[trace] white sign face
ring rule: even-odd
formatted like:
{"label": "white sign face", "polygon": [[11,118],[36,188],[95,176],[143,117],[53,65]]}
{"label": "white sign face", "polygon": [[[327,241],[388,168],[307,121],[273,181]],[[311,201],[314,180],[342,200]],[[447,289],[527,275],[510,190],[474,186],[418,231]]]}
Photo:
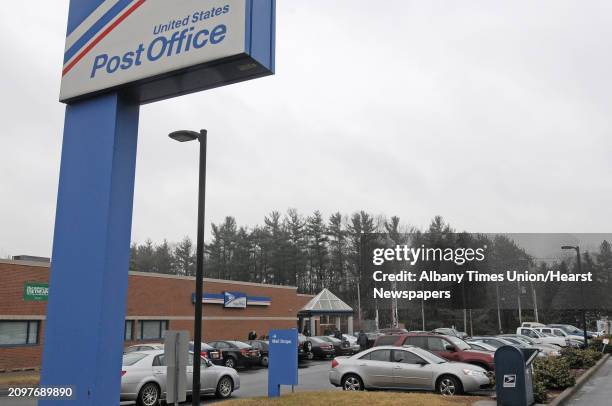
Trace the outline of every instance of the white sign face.
{"label": "white sign face", "polygon": [[224,308],[247,308],[247,297],[245,293],[239,292],[224,292]]}
{"label": "white sign face", "polygon": [[246,0],[106,0],[73,31],[67,36],[60,94],[60,100],[65,100],[212,61],[245,53]]}
{"label": "white sign face", "polygon": [[515,388],[516,386],[516,375],[514,374],[510,374],[508,375],[504,375],[503,378],[503,387],[506,388]]}

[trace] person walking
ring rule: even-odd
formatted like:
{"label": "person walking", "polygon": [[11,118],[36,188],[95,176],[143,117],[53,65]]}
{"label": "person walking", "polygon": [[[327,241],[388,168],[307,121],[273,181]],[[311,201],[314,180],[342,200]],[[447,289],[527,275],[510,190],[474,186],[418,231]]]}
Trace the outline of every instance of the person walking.
{"label": "person walking", "polygon": [[360,351],[363,351],[367,349],[368,344],[368,340],[367,336],[363,330],[360,330],[357,341],[360,347]]}

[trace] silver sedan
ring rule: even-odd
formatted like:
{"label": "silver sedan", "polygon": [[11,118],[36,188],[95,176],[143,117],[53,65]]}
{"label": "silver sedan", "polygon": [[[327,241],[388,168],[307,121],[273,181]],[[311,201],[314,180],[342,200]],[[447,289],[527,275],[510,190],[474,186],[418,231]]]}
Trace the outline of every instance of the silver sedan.
{"label": "silver sedan", "polygon": [[428,351],[412,346],[378,346],[350,357],[336,357],[332,362],[332,367],[329,373],[330,383],[335,386],[340,386],[345,390],[383,389],[406,390],[433,391],[448,396],[474,391],[491,386],[491,381],[485,369],[474,365],[463,363],[449,362]]}
{"label": "silver sedan", "polygon": [[[121,401],[130,400],[136,400],[140,406],[155,406],[166,396],[166,368],[163,350],[151,350],[149,351],[140,351],[124,354],[121,375]],[[240,388],[240,379],[235,369],[215,365],[202,357],[201,380],[201,390],[203,394],[214,394],[220,398],[229,398],[235,390]],[[191,355],[188,359],[187,374],[187,394],[191,395],[193,370]]]}

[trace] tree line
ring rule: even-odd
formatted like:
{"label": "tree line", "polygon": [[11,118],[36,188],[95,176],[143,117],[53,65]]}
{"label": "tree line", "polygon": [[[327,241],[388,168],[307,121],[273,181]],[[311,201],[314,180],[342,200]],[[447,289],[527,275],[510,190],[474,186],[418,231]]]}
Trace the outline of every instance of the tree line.
{"label": "tree line", "polygon": [[[361,307],[363,319],[378,320],[381,327],[400,322],[413,329],[430,328],[453,325],[467,327],[467,312],[483,333],[511,330],[518,322],[517,310],[513,307],[520,295],[523,305],[523,318],[534,318],[533,296],[537,300],[540,320],[547,316],[552,321],[573,321],[576,307],[581,303],[580,292],[562,283],[539,284],[535,289],[528,285],[505,284],[496,289],[487,288],[479,292],[476,283],[467,291],[462,287],[454,287],[452,308],[419,301],[396,303],[375,300],[372,296],[373,287],[371,260],[366,254],[375,246],[392,246],[407,243],[406,238],[411,238],[410,244],[443,247],[488,247],[487,261],[472,268],[486,272],[527,266],[530,271],[544,273],[550,269],[568,273],[576,272],[576,260],[538,261],[505,235],[483,235],[458,232],[440,216],[434,217],[427,228],[421,230],[401,222],[398,216],[375,216],[363,210],[349,215],[336,212],[325,218],[319,210],[305,216],[292,208],[283,213],[275,211],[264,217],[263,224],[250,227],[238,225],[234,217],[228,216],[219,224],[211,224],[209,241],[205,244],[204,267],[205,277],[210,278],[295,286],[300,293],[315,294],[327,287],[357,311]],[[188,236],[175,244],[165,240],[155,245],[151,240],[131,245],[130,270],[190,276],[195,276],[195,245]],[[588,285],[590,295],[605,298],[612,282],[612,251],[608,242],[603,241],[597,254],[583,253],[582,272],[593,272],[596,282]]]}

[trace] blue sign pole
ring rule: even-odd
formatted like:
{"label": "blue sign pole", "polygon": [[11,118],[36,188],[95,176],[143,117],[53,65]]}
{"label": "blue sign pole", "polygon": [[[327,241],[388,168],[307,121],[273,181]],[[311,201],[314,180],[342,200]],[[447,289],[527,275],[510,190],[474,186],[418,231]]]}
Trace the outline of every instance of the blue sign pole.
{"label": "blue sign pole", "polygon": [[[77,400],[43,400],[40,405],[113,405],[118,401],[127,291],[139,109],[138,105],[274,74],[275,0],[233,0],[225,4],[201,0],[174,2],[135,0],[70,0],[68,24],[60,100],[67,102],[57,204],[41,377],[41,386],[72,386]],[[177,50],[179,41],[209,34],[207,42],[219,48],[220,54],[210,53],[201,41],[190,50],[194,58],[187,67],[169,51],[160,53],[155,44]],[[174,18],[178,3],[187,11],[189,27],[181,27],[171,33],[155,34],[155,24]],[[99,63],[105,62],[105,73],[99,71]],[[136,76],[127,75],[128,68],[136,70]],[[197,27],[199,34],[189,37]]]}
{"label": "blue sign pole", "polygon": [[116,92],[66,106],[64,133],[55,226],[41,378],[41,386],[73,386],[77,400],[55,400],[41,401],[40,405],[111,405],[117,403],[121,377],[120,370],[122,351],[127,289],[139,110],[139,106],[124,99]]}

